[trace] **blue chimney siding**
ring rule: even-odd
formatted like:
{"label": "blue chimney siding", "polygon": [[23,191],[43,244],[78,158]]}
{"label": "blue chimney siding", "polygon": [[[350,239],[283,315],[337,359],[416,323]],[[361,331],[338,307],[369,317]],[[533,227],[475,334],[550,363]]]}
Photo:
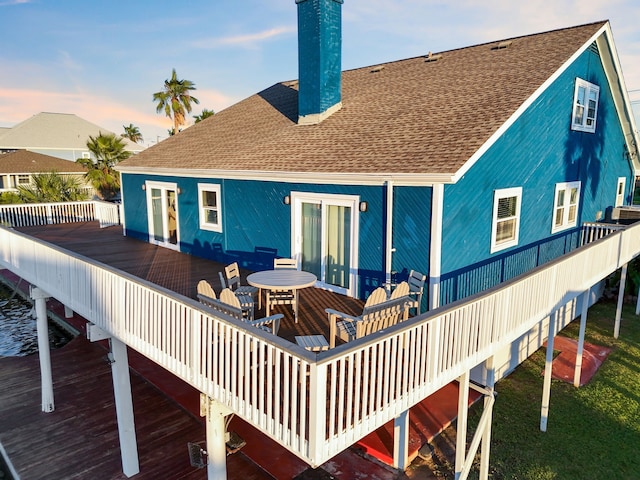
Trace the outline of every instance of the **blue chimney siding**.
{"label": "blue chimney siding", "polygon": [[295,0],[298,7],[299,79],[299,98],[298,113],[302,123],[318,123],[341,105],[341,6],[344,0]]}

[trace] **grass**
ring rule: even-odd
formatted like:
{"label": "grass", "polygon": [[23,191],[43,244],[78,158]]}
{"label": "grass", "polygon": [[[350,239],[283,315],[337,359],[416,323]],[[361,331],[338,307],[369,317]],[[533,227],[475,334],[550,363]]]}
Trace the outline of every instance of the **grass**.
{"label": "grass", "polygon": [[[579,389],[560,381],[552,380],[549,420],[546,433],[539,430],[545,350],[539,350],[507,377],[496,384],[497,396],[493,414],[490,462],[490,478],[522,480],[600,479],[613,480],[640,478],[640,341],[640,317],[636,316],[632,305],[624,305],[619,339],[613,338],[616,303],[601,301],[589,310],[585,342],[611,347],[612,351],[591,381]],[[575,321],[560,333],[564,336],[578,338],[579,321]],[[473,433],[482,408],[479,404],[472,409],[469,432]],[[472,472],[469,478],[478,478],[477,472]]]}

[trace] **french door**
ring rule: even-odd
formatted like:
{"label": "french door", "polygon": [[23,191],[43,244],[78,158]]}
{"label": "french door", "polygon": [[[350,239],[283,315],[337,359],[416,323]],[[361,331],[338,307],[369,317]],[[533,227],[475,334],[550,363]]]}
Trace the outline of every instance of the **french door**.
{"label": "french door", "polygon": [[149,242],[158,245],[176,250],[179,250],[179,237],[178,220],[177,197],[177,185],[172,183],[147,181],[145,185],[147,194],[148,219],[149,231]]}
{"label": "french door", "polygon": [[315,194],[298,192],[291,192],[293,209],[292,222],[292,253],[298,258],[301,269],[315,274],[321,287],[350,296],[357,296],[358,240],[359,213],[358,208],[359,196]]}

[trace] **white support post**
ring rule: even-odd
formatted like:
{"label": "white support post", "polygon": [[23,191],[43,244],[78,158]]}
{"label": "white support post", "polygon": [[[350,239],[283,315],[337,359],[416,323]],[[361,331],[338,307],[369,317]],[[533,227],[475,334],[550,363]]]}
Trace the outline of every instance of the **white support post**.
{"label": "white support post", "polygon": [[582,306],[580,324],[578,343],[577,347],[574,377],[574,386],[579,388],[581,381],[581,376],[583,355],[584,343],[584,334],[585,336],[587,318],[589,303],[590,289],[587,289],[583,294]]}
{"label": "white support post", "polygon": [[486,360],[487,378],[487,388],[488,392],[484,398],[484,408],[488,416],[487,422],[483,433],[482,440],[479,477],[480,480],[488,480],[490,457],[491,431],[492,427],[492,413],[494,402],[495,373],[494,358],[493,355]]}
{"label": "white support post", "polygon": [[552,373],[552,366],[554,347],[556,317],[558,315],[557,311],[551,314],[549,318],[549,328],[547,342],[547,347],[542,400],[541,413],[540,430],[546,433],[548,420],[549,411],[550,393]]}
{"label": "white support post", "polygon": [[64,308],[65,319],[66,318],[72,318],[74,314],[73,310],[69,307],[65,305]]}
{"label": "white support post", "polygon": [[444,184],[435,184],[432,188],[432,214],[430,236],[430,247],[429,270],[428,283],[429,281],[429,310],[432,310],[440,306],[440,293],[442,246],[443,210],[444,196]]}
{"label": "white support post", "polygon": [[109,341],[111,349],[111,363],[115,402],[123,472],[128,478],[140,472],[135,426],[130,378],[126,344],[112,336]]}
{"label": "white support post", "polygon": [[403,471],[409,466],[408,450],[409,444],[409,410],[406,410],[394,419],[394,467]]}
{"label": "white support post", "polygon": [[208,461],[207,464],[207,476],[208,480],[221,480],[227,478],[226,465],[226,424],[225,417],[233,412],[229,409],[211,398],[201,394],[201,414],[206,413],[206,448]]}
{"label": "white support post", "polygon": [[46,302],[49,295],[40,289],[32,286],[30,289],[30,296],[34,300],[37,319],[37,332],[39,356],[41,375],[41,403],[42,411],[46,413],[53,412],[55,407],[54,400],[51,359],[50,354],[48,324]]}
{"label": "white support post", "polygon": [[635,313],[636,315],[640,315],[640,285],[638,291],[637,295],[637,299]]}
{"label": "white support post", "polygon": [[456,444],[455,467],[455,480],[460,479],[464,468],[466,457],[467,422],[468,418],[469,392],[469,387],[470,373],[468,371],[458,378],[459,385],[458,406],[458,412],[456,430]]}
{"label": "white support post", "polygon": [[622,268],[621,271],[620,283],[618,297],[616,313],[614,329],[614,338],[619,338],[620,323],[623,305],[624,298],[624,294],[626,282],[628,263],[625,263]]}

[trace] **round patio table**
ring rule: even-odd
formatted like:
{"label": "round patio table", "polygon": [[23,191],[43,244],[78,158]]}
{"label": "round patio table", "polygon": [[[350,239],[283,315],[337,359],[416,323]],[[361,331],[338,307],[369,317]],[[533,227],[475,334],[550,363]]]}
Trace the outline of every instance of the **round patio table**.
{"label": "round patio table", "polygon": [[247,284],[266,290],[266,316],[270,315],[270,302],[269,298],[270,292],[280,292],[291,291],[295,300],[289,303],[293,303],[296,324],[298,321],[298,289],[314,286],[318,278],[312,273],[300,270],[282,268],[257,272],[247,275]]}

